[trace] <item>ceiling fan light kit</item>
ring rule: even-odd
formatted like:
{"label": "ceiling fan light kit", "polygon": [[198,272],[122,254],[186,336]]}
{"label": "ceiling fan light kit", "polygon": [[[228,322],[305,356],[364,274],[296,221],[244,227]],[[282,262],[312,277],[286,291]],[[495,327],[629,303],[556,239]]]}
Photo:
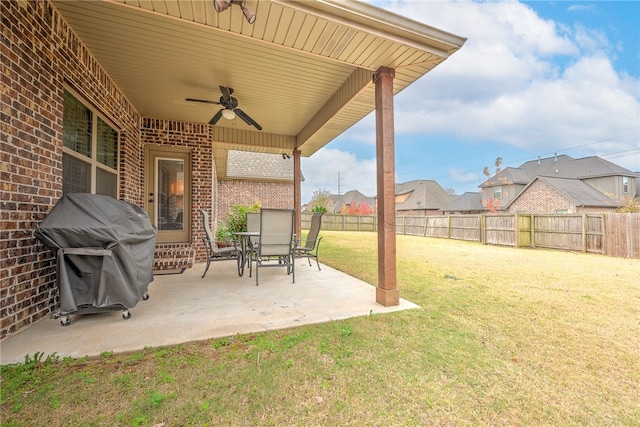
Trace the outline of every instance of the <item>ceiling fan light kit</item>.
{"label": "ceiling fan light kit", "polygon": [[231,109],[223,109],[222,111],[222,115],[225,119],[232,120],[234,119],[236,115],[234,111]]}
{"label": "ceiling fan light kit", "polygon": [[251,10],[244,6],[244,0],[213,0],[215,9],[217,13],[223,12],[224,11],[234,4],[239,6],[242,10],[245,17],[249,24],[253,24],[255,22],[256,16],[255,12],[251,11]]}

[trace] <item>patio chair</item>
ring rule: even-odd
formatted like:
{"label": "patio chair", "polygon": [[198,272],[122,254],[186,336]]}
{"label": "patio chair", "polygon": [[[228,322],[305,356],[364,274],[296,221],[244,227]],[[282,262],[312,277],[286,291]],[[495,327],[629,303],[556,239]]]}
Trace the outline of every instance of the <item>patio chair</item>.
{"label": "patio chair", "polygon": [[[260,229],[260,212],[246,212],[246,218],[247,232],[255,232],[259,233]],[[253,253],[257,248],[259,237],[248,237],[246,240],[246,244],[248,253],[249,277],[252,277],[252,267],[251,262]]]}
{"label": "patio chair", "polygon": [[256,275],[256,286],[259,286],[259,272],[260,268],[269,267],[286,267],[287,273],[293,275],[293,283],[295,283],[295,273],[293,251],[294,245],[294,211],[285,209],[262,209],[260,217],[260,235],[256,250],[253,253],[253,259],[255,263]]}
{"label": "patio chair", "polygon": [[306,257],[310,267],[311,265],[311,258],[315,259],[319,270],[321,270],[319,264],[318,255],[319,245],[322,237],[317,237],[321,228],[322,218],[323,213],[314,213],[312,217],[310,229],[305,241],[305,245],[296,245],[294,252],[295,256],[301,258]]}
{"label": "patio chair", "polygon": [[203,227],[205,232],[205,236],[203,239],[207,253],[207,263],[202,278],[204,278],[210,266],[211,262],[229,260],[236,260],[238,268],[238,273],[241,277],[244,269],[244,264],[242,263],[240,251],[235,241],[233,242],[233,246],[231,247],[218,248],[213,238],[213,233],[211,232],[209,216],[205,210],[200,209],[201,215],[202,213]]}

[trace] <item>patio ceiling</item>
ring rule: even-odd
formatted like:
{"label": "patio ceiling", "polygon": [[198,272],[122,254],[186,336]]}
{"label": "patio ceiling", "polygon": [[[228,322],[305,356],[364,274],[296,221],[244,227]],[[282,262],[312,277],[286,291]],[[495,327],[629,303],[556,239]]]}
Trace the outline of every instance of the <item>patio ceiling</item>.
{"label": "patio ceiling", "polygon": [[218,178],[225,178],[227,153],[229,149],[275,153],[290,153],[297,148],[305,156],[310,156],[374,109],[373,73],[381,66],[395,68],[394,93],[399,92],[432,69],[461,47],[465,39],[360,2],[331,0],[246,0],[246,6],[257,13],[255,24],[249,24],[238,5],[216,14],[212,0],[109,0],[97,1],[53,0],[53,3],[140,114],[146,117],[202,123],[207,123],[220,107],[216,105],[187,102],[185,98],[219,100],[221,85],[233,88],[240,107],[264,128],[260,132],[238,118],[231,120],[222,119],[212,128]]}

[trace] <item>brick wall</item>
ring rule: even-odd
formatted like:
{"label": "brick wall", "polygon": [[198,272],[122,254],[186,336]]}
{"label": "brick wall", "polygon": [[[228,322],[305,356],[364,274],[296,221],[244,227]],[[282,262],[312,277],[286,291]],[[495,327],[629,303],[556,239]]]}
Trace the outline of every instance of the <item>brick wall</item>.
{"label": "brick wall", "polygon": [[119,198],[143,207],[145,143],[189,148],[192,153],[192,243],[157,244],[154,260],[155,269],[189,268],[196,261],[204,261],[205,254],[201,239],[204,233],[198,208],[214,209],[213,218],[221,218],[233,204],[260,201],[264,207],[293,207],[293,183],[256,183],[245,181],[216,181],[211,140],[211,129],[208,125],[178,122],[141,117],[49,2],[42,0],[25,2],[0,1],[0,17],[2,21],[0,53],[0,131],[0,188],[2,196],[0,203],[0,340],[5,339],[20,329],[53,313],[58,307],[59,297],[55,279],[55,257],[33,237],[33,232],[62,195],[62,151],[63,95],[66,86],[71,88],[113,122],[120,131]]}
{"label": "brick wall", "polygon": [[577,207],[574,202],[564,196],[558,191],[541,180],[536,180],[527,190],[524,194],[520,195],[516,201],[509,207],[509,212],[514,213],[522,212],[534,214],[542,214],[555,213],[565,209],[567,214],[598,213],[615,212],[616,208],[588,207]]}
{"label": "brick wall", "polygon": [[554,213],[559,210],[566,210],[567,213],[576,213],[576,207],[574,203],[556,190],[541,180],[537,180],[523,193],[517,199],[509,208],[509,212],[515,213],[522,212],[537,214]]}
{"label": "brick wall", "polygon": [[144,145],[158,145],[168,147],[178,147],[189,150],[191,154],[192,168],[191,172],[192,186],[191,198],[192,196],[191,227],[192,243],[185,243],[157,244],[154,260],[154,270],[171,270],[192,267],[195,260],[205,260],[205,249],[201,239],[204,235],[199,208],[211,211],[213,193],[213,155],[210,126],[206,124],[190,123],[144,118],[142,125],[142,133],[141,138]]}
{"label": "brick wall", "polygon": [[251,204],[257,201],[265,208],[276,208],[293,209],[293,183],[261,182],[255,182],[240,180],[219,180],[217,186],[216,209],[214,216],[218,222],[224,219],[226,213],[230,211],[232,206],[236,204]]}
{"label": "brick wall", "polygon": [[0,339],[50,314],[57,308],[58,292],[55,283],[55,267],[53,255],[33,238],[33,232],[62,194],[62,136],[63,94],[66,83],[73,88],[110,118],[122,131],[121,158],[121,199],[140,204],[142,194],[141,189],[142,169],[140,139],[140,119],[123,95],[51,5],[46,1],[30,2],[0,1],[0,15],[2,23],[0,90],[1,113],[0,166],[0,186],[2,193],[0,204],[0,310],[1,322]]}

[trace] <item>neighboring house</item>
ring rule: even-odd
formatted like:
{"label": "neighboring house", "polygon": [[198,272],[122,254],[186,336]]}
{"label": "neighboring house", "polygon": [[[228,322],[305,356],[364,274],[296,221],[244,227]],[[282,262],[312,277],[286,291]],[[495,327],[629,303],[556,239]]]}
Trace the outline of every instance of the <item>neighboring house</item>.
{"label": "neighboring house", "polygon": [[[450,195],[436,182],[431,180],[415,180],[409,182],[396,184],[395,206],[397,215],[441,215],[440,209],[457,197]],[[331,195],[332,208],[331,213],[337,213],[353,204],[361,205],[364,201],[371,209],[375,215],[377,201],[376,197],[369,197],[365,195],[357,190],[352,190],[340,195]]]}
{"label": "neighboring house", "polygon": [[[535,208],[535,212],[527,211],[533,213],[548,213],[561,212],[574,213],[587,211],[611,211],[617,208],[621,199],[637,197],[637,174],[608,161],[596,156],[577,159],[564,155],[526,162],[517,168],[506,168],[480,185],[483,207],[493,205],[496,211],[521,212]],[[526,202],[528,200],[537,200],[537,204]]]}
{"label": "neighboring house", "polygon": [[330,195],[332,206],[330,212],[335,213],[339,213],[345,208],[347,209],[353,204],[360,206],[365,202],[371,209],[372,213],[375,213],[376,204],[375,203],[375,198],[366,196],[362,193],[357,190],[352,190],[340,195]]}
{"label": "neighboring house", "polygon": [[449,203],[441,209],[443,214],[475,214],[484,213],[488,210],[482,205],[482,194],[478,192],[466,192],[461,195],[456,197]]}
{"label": "neighboring house", "polygon": [[442,215],[441,209],[447,205],[457,197],[449,194],[435,181],[431,180],[415,180],[403,183],[396,184],[395,201],[396,211],[397,215],[417,216],[436,215]]}
{"label": "neighboring house", "polygon": [[583,181],[575,179],[538,176],[533,179],[516,198],[505,207],[507,211],[516,213],[518,212],[535,214],[556,213],[565,213],[569,214],[582,213],[598,213],[615,210],[619,207],[619,203]]}

